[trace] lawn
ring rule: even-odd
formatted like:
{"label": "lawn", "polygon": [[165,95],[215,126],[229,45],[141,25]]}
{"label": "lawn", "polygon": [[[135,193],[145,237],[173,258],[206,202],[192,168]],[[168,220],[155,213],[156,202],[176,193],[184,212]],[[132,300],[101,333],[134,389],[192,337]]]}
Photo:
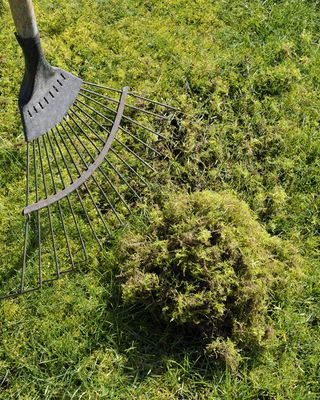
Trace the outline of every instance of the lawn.
{"label": "lawn", "polygon": [[[217,192],[228,191],[247,204],[258,221],[269,234],[289,243],[302,258],[301,269],[284,290],[283,300],[274,299],[268,314],[273,333],[267,345],[249,355],[244,353],[238,368],[233,368],[201,351],[193,341],[153,320],[142,307],[132,307],[122,303],[112,246],[99,253],[92,247],[90,264],[83,267],[83,273],[71,274],[37,292],[0,302],[0,399],[16,399],[181,399],[262,399],[320,399],[320,273],[319,269],[320,191],[320,54],[319,50],[320,10],[318,1],[298,0],[274,1],[270,0],[198,1],[78,0],[34,1],[45,54],[51,63],[81,76],[84,80],[119,88],[128,85],[141,94],[166,102],[180,109],[179,125],[169,143],[170,156],[166,162],[161,161],[160,184],[154,190],[188,191],[209,190]],[[21,213],[25,200],[25,143],[17,107],[17,95],[23,72],[23,57],[13,34],[14,30],[7,1],[0,0],[0,264],[1,292],[6,292],[6,271],[18,265],[23,245],[23,218]],[[153,208],[157,198],[156,194],[145,192],[144,207]],[[138,223],[138,209],[132,219],[132,224]]]}

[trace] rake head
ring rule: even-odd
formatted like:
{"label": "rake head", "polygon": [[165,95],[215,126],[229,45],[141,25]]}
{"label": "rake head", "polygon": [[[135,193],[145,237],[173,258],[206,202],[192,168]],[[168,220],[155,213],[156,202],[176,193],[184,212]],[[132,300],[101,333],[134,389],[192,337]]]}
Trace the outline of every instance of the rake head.
{"label": "rake head", "polygon": [[153,165],[153,159],[161,157],[162,142],[166,137],[166,127],[170,125],[175,109],[165,104],[145,98],[129,91],[128,87],[119,90],[83,81],[67,72],[50,66],[43,57],[39,41],[27,42],[19,39],[26,58],[26,70],[19,98],[19,104],[27,145],[26,188],[26,205],[22,213],[26,218],[20,283],[18,291],[10,292],[10,296],[38,289],[45,283],[58,279],[61,275],[75,270],[78,263],[88,259],[88,243],[91,252],[103,249],[115,230],[125,224],[126,218],[143,190],[154,178],[156,172]]}
{"label": "rake head", "polygon": [[39,34],[33,38],[24,39],[16,35],[18,41],[23,50],[25,59],[25,72],[19,95],[19,107],[25,135],[27,141],[30,141],[38,137],[47,132],[60,122],[78,95],[82,82],[82,80],[68,72],[58,68],[52,67],[45,59],[42,52]]}

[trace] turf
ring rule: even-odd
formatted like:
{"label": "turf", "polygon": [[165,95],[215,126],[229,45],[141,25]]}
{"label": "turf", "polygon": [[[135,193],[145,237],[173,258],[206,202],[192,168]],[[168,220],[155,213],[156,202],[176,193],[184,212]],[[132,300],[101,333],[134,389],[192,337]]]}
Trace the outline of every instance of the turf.
{"label": "turf", "polygon": [[[276,334],[267,350],[244,361],[236,372],[199,353],[196,347],[184,343],[179,336],[172,342],[170,332],[159,328],[140,309],[127,309],[119,304],[118,285],[112,267],[115,262],[107,251],[97,255],[92,249],[92,262],[83,273],[69,276],[39,292],[1,302],[0,321],[0,399],[316,399],[320,398],[319,263],[320,152],[319,115],[320,103],[319,2],[303,0],[271,1],[246,0],[186,1],[91,0],[53,1],[35,1],[43,43],[48,59],[54,64],[78,74],[86,80],[119,88],[126,85],[141,93],[179,107],[185,113],[172,141],[172,159],[163,171],[161,179],[190,191],[198,189],[231,190],[248,203],[268,232],[292,242],[304,257],[304,272],[294,290],[288,286],[287,302],[278,304],[272,311],[271,316]],[[16,102],[23,66],[21,51],[14,39],[12,22],[6,2],[0,1],[0,239],[1,273],[13,265],[18,265],[23,241],[23,224],[25,148]],[[1,288],[5,289],[6,283],[2,279]]]}

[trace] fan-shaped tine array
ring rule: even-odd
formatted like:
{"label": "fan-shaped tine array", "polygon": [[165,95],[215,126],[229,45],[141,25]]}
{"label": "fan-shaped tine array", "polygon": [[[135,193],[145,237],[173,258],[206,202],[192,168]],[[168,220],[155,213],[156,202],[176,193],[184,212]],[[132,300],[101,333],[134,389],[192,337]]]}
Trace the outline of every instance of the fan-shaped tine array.
{"label": "fan-shaped tine array", "polygon": [[158,145],[165,137],[161,132],[170,119],[175,109],[162,103],[154,101],[130,92],[127,87],[122,90],[113,89],[100,85],[84,82],[78,97],[61,122],[47,133],[27,144],[26,191],[26,206],[23,211],[26,219],[21,273],[19,289],[10,291],[9,296],[16,295],[41,288],[43,284],[57,279],[63,274],[74,271],[79,264],[88,259],[89,254],[104,248],[114,231],[125,224],[126,218],[137,200],[141,199],[142,191],[156,171],[153,165],[153,159],[162,155]]}

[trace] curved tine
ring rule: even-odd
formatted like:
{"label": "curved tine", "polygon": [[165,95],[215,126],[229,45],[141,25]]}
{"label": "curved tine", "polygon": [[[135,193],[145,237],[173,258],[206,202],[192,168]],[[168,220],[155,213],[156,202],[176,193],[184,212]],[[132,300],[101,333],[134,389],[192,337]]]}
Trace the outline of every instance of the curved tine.
{"label": "curved tine", "polygon": [[[135,125],[139,126],[139,127],[152,133],[163,139],[165,139],[165,137],[159,133],[155,131],[150,128],[143,125],[131,118],[125,115],[121,117],[131,122]],[[110,108],[111,107],[106,106],[102,103],[91,98],[85,95],[81,94],[81,95],[85,97],[89,100],[112,112],[117,114],[117,111]],[[83,102],[79,99],[75,100],[90,109],[92,111],[96,113],[100,116],[106,120],[110,120],[98,111],[94,109],[90,106]]]}
{"label": "curved tine", "polygon": [[[114,208],[108,197],[101,186],[97,181],[94,176],[92,174],[92,178],[112,210],[121,225],[125,224],[123,222]],[[87,147],[81,140],[76,132],[66,119],[66,121],[65,121],[69,128],[73,133],[76,137],[78,141],[93,161],[94,161],[94,158],[90,152]],[[83,158],[80,152],[73,142],[72,142],[68,133],[67,134],[67,135],[72,144],[80,158],[86,167],[88,169],[88,165]],[[82,129],[70,115],[70,117],[72,120],[81,131],[82,131]]]}
{"label": "curved tine", "polygon": [[[162,154],[157,151],[157,150],[153,148],[136,136],[128,131],[120,125],[120,129],[125,133],[129,135],[151,150],[156,153],[160,156],[162,156]],[[108,132],[109,134],[109,131],[107,130],[87,113],[86,111],[82,109],[76,104],[73,105],[81,112],[96,123],[100,128]],[[100,141],[104,142],[102,138],[94,131],[92,129],[79,115],[74,112],[71,107],[70,111],[74,114],[87,126],[90,131],[94,133],[94,134]],[[88,138],[92,144],[96,147],[89,137]],[[69,112],[68,115],[70,116]]]}
{"label": "curved tine", "polygon": [[[40,221],[41,223],[40,216],[40,212],[38,209],[37,214],[38,235],[38,262],[39,282],[39,286],[42,287],[42,282],[43,284],[42,278],[42,274],[41,245],[41,230]],[[36,159],[36,152],[35,141],[33,141],[33,165],[35,177],[36,200],[37,203],[39,199],[38,184],[37,164]]]}
{"label": "curved tine", "polygon": [[[68,237],[64,221],[63,214],[61,206],[60,201],[57,202],[59,215],[64,234],[66,241],[69,256],[72,266],[73,267],[74,267],[74,263],[72,255]],[[51,177],[51,179],[55,195],[57,192],[57,190],[53,172],[51,163],[45,138],[43,135],[43,143],[46,155],[49,168]]]}
{"label": "curved tine", "polygon": [[[76,192],[83,211],[89,224],[92,233],[94,237],[98,243],[101,249],[103,249],[103,247],[92,225],[92,223],[89,217],[86,209],[83,203],[83,201],[79,192],[76,188]],[[52,131],[54,135],[55,140],[61,156],[63,160],[65,166],[68,172],[70,178],[73,182],[73,178],[71,173],[67,162],[60,147],[56,137],[54,131]],[[56,126],[56,130],[63,142],[66,148],[69,155],[70,152],[64,140],[63,139],[61,134],[57,127]]]}
{"label": "curved tine", "polygon": [[[91,153],[87,147],[79,137],[78,133],[72,128],[70,124],[66,121],[66,122],[76,137],[78,141],[86,152],[90,157],[93,162],[94,158]],[[105,193],[100,185],[93,176],[94,181],[95,181],[111,208],[114,213],[119,221],[122,226],[123,222],[114,208],[108,197]],[[80,131],[89,139],[91,143],[93,143],[86,133],[79,124],[73,118],[70,114],[68,115]],[[122,197],[118,192],[116,189],[116,192],[128,209],[130,211],[127,205]],[[108,179],[103,171],[100,167],[98,168],[102,175]],[[82,157],[81,156],[78,150],[76,149],[80,157]],[[115,189],[112,184],[113,189]]]}
{"label": "curved tine", "polygon": [[[105,160],[108,164],[116,173],[120,178],[127,186],[138,199],[141,200],[141,198],[137,193],[122,175],[113,165],[106,157]],[[98,135],[92,127],[88,124],[76,113],[72,110],[71,110],[76,117],[81,120],[92,133],[103,143],[104,143],[103,139]],[[85,132],[84,133],[84,134],[87,138],[98,151],[99,151],[98,147],[95,144]],[[77,108],[92,120],[94,120],[92,117],[83,110],[77,106]],[[110,132],[107,130],[101,125],[96,121],[96,122],[101,129],[105,131],[109,134]]]}
{"label": "curved tine", "polygon": [[[26,266],[27,258],[27,245],[29,218],[29,216],[26,217],[25,228],[24,243],[23,254],[23,258],[22,265],[20,291],[23,292],[24,290],[24,283]],[[30,168],[30,146],[28,141],[27,143],[27,151],[26,172],[26,206],[28,206],[29,198],[29,190]]]}
{"label": "curved tine", "polygon": [[[108,233],[109,237],[110,238],[111,238],[111,234],[110,230],[107,225],[104,218],[92,195],[92,194],[87,185],[87,183],[83,183],[95,208],[104,226]],[[85,166],[88,167],[87,163],[85,162],[83,158],[78,151],[75,145],[62,122],[60,124],[62,127],[70,142],[77,152]],[[69,153],[71,157],[72,161],[76,167],[79,174],[80,177],[81,175],[80,171],[74,159],[71,154],[72,153]],[[65,143],[64,138],[63,141]]]}
{"label": "curved tine", "polygon": [[[167,120],[170,118],[163,115],[159,114],[134,106],[130,104],[124,104],[126,105],[124,106],[129,108],[145,114],[150,115],[156,118],[163,120],[163,119]],[[80,95],[82,91],[95,95],[111,102],[115,104],[119,104],[119,100],[114,99],[110,97],[106,96],[94,91],[83,88],[80,89]]]}
{"label": "curved tine", "polygon": [[[76,228],[79,235],[80,240],[84,255],[86,261],[87,255],[86,250],[82,236],[77,220],[75,214],[69,195],[67,195],[68,204],[71,211]],[[57,168],[63,188],[65,188],[66,187],[61,171],[53,145],[51,141],[50,135],[47,132],[47,138],[49,141],[50,148],[54,158],[55,164]],[[51,131],[53,135],[54,135],[54,131]]]}
{"label": "curved tine", "polygon": [[[126,145],[120,141],[116,136],[115,139],[115,140],[124,147],[128,151],[139,160],[147,167],[152,170],[152,171],[156,173],[155,169],[148,163],[144,160],[137,154],[131,149]],[[92,117],[91,119],[100,126],[100,124]],[[106,117],[103,117],[108,120],[110,120]],[[96,111],[96,113],[101,114]],[[80,110],[82,109],[78,107]],[[101,127],[102,129],[102,124]],[[73,112],[74,114],[74,111]],[[102,117],[102,114],[101,115]],[[111,150],[112,152],[112,149]]]}
{"label": "curved tine", "polygon": [[[57,277],[61,276],[60,275],[59,265],[58,261],[56,248],[55,243],[55,239],[53,230],[52,219],[51,215],[50,206],[48,206],[47,209],[49,221],[51,236],[55,262],[56,272]],[[44,188],[45,195],[46,199],[48,196],[46,180],[44,168],[42,155],[41,148],[41,143],[40,136],[37,140],[39,155],[41,169]]]}
{"label": "curved tine", "polygon": [[[110,180],[106,174],[101,168],[102,167],[98,167],[98,169],[107,181],[108,183],[116,193],[125,206],[130,213],[131,211],[129,207],[121,195]],[[100,150],[92,140],[81,127],[79,127],[85,136],[95,148],[98,152]],[[71,109],[69,110],[83,123],[92,131],[92,128],[77,114]],[[69,113],[67,115],[72,119],[77,126],[79,126]],[[94,159],[90,152],[91,159],[94,160]],[[83,146],[83,143],[78,139],[81,143]],[[88,152],[87,148],[86,151]]]}
{"label": "curved tine", "polygon": [[[111,146],[110,151],[114,154],[135,174],[147,187],[148,185],[148,184],[144,179],[144,178],[139,175],[130,165],[119,156],[115,150],[114,150]],[[100,127],[100,128],[108,133],[110,132],[97,121],[93,117],[88,114],[88,117]],[[83,111],[81,110],[83,109],[79,108],[80,111]],[[93,132],[94,132],[92,128],[91,130]],[[73,113],[75,113],[74,110]]]}

